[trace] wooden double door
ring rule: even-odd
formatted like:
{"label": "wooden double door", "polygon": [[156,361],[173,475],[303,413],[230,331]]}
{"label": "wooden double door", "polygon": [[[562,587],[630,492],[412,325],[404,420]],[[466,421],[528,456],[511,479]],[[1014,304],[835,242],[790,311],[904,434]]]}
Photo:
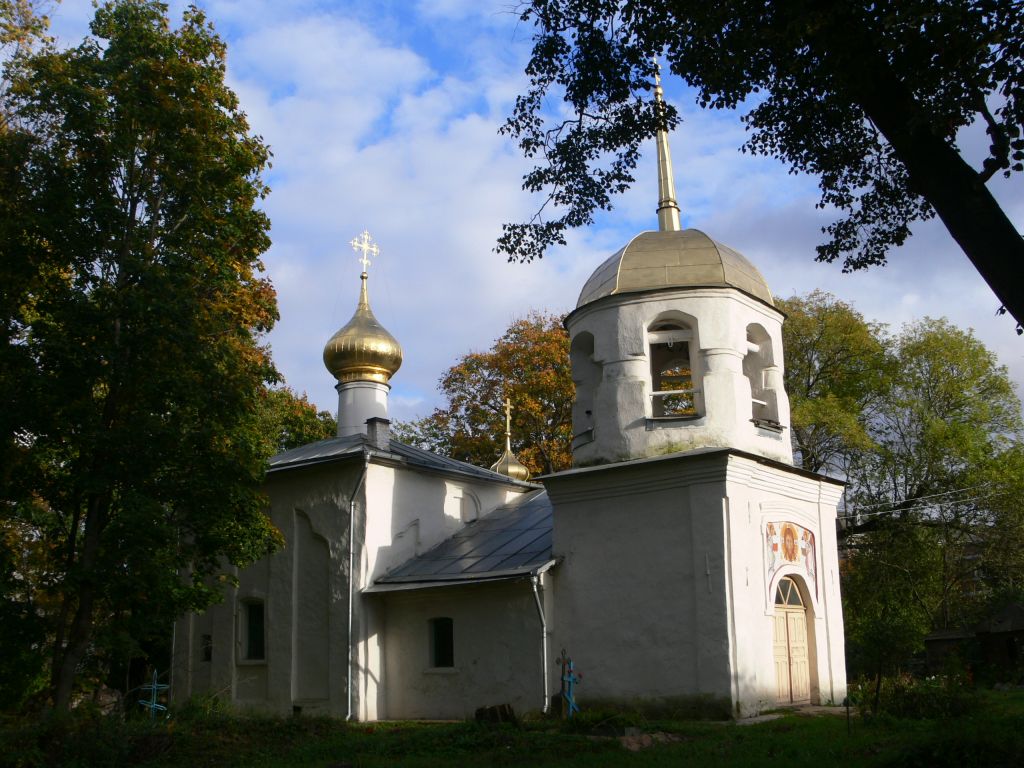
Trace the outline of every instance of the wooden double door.
{"label": "wooden double door", "polygon": [[777,685],[777,703],[784,704],[809,703],[811,691],[807,620],[807,611],[797,584],[788,576],[780,580],[776,593],[773,640],[774,646],[774,657]]}

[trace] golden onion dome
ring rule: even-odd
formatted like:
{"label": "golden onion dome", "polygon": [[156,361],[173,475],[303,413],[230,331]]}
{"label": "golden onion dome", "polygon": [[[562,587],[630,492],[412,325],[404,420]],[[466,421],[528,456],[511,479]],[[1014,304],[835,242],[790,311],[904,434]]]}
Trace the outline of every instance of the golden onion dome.
{"label": "golden onion dome", "polygon": [[363,271],[360,296],[357,308],[351,320],[331,337],[324,348],[323,356],[324,364],[339,383],[358,380],[386,383],[401,366],[403,355],[400,344],[376,319],[369,305],[367,287],[367,273]]}
{"label": "golden onion dome", "polygon": [[530,478],[530,470],[518,460],[508,445],[499,459],[490,467],[491,471],[504,475],[516,480],[525,481]]}

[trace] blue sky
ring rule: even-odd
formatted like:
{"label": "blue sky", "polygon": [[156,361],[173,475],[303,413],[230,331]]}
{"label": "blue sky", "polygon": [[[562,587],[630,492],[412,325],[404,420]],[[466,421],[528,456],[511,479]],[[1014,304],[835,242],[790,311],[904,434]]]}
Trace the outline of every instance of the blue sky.
{"label": "blue sky", "polygon": [[[376,316],[402,343],[406,360],[392,382],[391,416],[403,420],[424,415],[440,403],[435,383],[460,354],[488,348],[512,320],[533,310],[568,311],[592,269],[639,231],[657,227],[654,143],[643,159],[636,186],[591,228],[570,235],[568,244],[531,265],[510,264],[492,251],[503,222],[525,220],[538,202],[519,189],[527,163],[497,130],[524,84],[532,30],[517,19],[514,0],[320,0],[208,0],[199,3],[228,44],[228,77],[254,128],[275,152],[266,209],[272,221],[273,246],[263,259],[278,293],[281,320],[269,336],[275,360],[287,383],[333,413],[337,406],[333,380],[320,360],[324,342],[351,317],[357,299],[360,267],[348,241],[367,228],[380,246],[381,256],[370,268],[370,297]],[[909,244],[891,254],[889,266],[843,276],[840,266],[814,263],[814,248],[831,216],[814,208],[819,195],[814,178],[790,175],[778,161],[739,153],[745,134],[737,114],[701,111],[679,81],[666,80],[667,96],[681,111],[685,123],[670,137],[684,226],[696,227],[745,254],[764,274],[774,294],[783,297],[822,288],[853,304],[868,318],[898,326],[925,316],[945,316],[961,327],[970,327],[1006,363],[1019,387],[1024,383],[1024,341],[1015,335],[1011,319],[995,316],[997,300],[939,223],[918,225]],[[94,11],[90,0],[66,0],[52,11],[53,31],[62,45],[78,44]],[[1024,225],[1024,188],[1020,177],[991,184],[1019,231]],[[984,133],[967,131],[961,141],[968,158],[979,158],[985,146]],[[171,20],[179,19],[185,3],[171,2]]]}

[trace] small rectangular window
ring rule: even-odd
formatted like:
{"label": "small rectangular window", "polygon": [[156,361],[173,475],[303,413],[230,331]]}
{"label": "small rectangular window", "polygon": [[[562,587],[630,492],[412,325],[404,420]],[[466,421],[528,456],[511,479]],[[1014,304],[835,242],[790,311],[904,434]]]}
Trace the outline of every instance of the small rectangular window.
{"label": "small rectangular window", "polygon": [[244,602],[244,629],[245,633],[243,646],[244,650],[244,659],[249,660],[263,660],[265,656],[264,603],[259,601]]}
{"label": "small rectangular window", "polygon": [[429,625],[430,653],[430,666],[437,668],[449,668],[454,667],[454,648],[453,619],[446,617],[430,618]]}
{"label": "small rectangular window", "polygon": [[201,661],[208,662],[212,661],[213,639],[211,634],[201,634]]}

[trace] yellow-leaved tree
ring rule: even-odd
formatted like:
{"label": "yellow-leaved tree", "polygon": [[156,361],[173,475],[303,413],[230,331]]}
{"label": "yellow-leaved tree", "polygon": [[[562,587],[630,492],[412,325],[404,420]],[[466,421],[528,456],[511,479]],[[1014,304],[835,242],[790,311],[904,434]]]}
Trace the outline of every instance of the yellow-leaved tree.
{"label": "yellow-leaved tree", "polygon": [[569,365],[569,340],[560,315],[536,312],[514,321],[488,351],[467,353],[440,379],[439,387],[449,404],[420,420],[395,424],[396,436],[404,442],[480,466],[490,466],[504,450],[505,413],[503,404],[507,396],[512,402],[512,450],[534,476],[571,467],[571,417],[574,392]]}

